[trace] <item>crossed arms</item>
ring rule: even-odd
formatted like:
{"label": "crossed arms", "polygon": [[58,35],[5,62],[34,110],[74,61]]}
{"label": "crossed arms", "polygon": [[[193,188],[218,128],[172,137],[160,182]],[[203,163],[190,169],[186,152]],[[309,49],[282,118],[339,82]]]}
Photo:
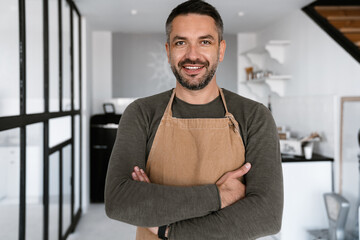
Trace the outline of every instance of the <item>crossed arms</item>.
{"label": "crossed arms", "polygon": [[182,239],[252,239],[262,236],[273,234],[279,231],[281,224],[283,200],[282,183],[282,173],[276,128],[271,116],[265,109],[258,107],[255,112],[243,127],[243,132],[246,151],[245,159],[252,164],[251,170],[245,175],[246,187],[246,197],[229,206],[222,208],[222,201],[218,186],[214,184],[188,187],[177,187],[152,184],[133,180],[131,175],[135,165],[145,170],[145,163],[149,124],[140,107],[134,102],[123,114],[110,162],[107,178],[105,194],[105,202],[107,215],[111,218],[138,226],[149,227],[154,227],[171,224],[171,230],[169,238]]}
{"label": "crossed arms", "polygon": [[[218,188],[221,202],[221,209],[226,207],[245,197],[245,185],[239,179],[244,176],[250,169],[251,165],[250,163],[246,163],[240,168],[230,172],[225,173],[216,183]],[[143,169],[139,169],[136,165],[132,174],[133,180],[143,182],[152,183],[146,174]],[[157,227],[148,228],[153,234],[157,235],[159,228]],[[168,234],[169,229],[167,226],[165,236],[168,237],[169,233]]]}

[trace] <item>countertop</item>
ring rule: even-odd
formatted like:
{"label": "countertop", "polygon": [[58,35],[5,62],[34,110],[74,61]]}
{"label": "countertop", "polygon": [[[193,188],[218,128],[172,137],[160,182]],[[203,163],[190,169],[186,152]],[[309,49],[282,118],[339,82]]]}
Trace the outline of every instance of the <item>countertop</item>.
{"label": "countertop", "polygon": [[334,159],[329,157],[323,156],[319,154],[313,154],[312,158],[310,159],[305,159],[305,157],[303,156],[298,156],[283,154],[281,154],[282,158],[282,162],[317,162],[322,161],[320,162],[328,161],[333,162],[334,160]]}

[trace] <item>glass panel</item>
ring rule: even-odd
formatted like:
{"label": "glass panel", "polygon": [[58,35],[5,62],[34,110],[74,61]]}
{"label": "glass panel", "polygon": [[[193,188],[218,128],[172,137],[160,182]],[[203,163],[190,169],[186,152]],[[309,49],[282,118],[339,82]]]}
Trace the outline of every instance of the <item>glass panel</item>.
{"label": "glass panel", "polygon": [[74,110],[78,110],[80,106],[79,81],[79,18],[75,11],[73,11],[73,34],[74,54]]}
{"label": "glass panel", "polygon": [[49,163],[49,240],[58,240],[59,238],[59,194],[60,196],[59,187],[59,173],[60,169],[59,158],[59,152],[57,152],[51,155],[50,154]]}
{"label": "glass panel", "polygon": [[[19,129],[15,129],[11,130],[0,132],[0,203],[0,230],[0,239],[4,239],[13,240],[18,239],[19,217],[19,203],[20,181],[20,133]],[[6,231],[2,230],[6,228]]]}
{"label": "glass panel", "polygon": [[35,240],[42,239],[43,233],[43,124],[41,123],[26,126],[27,130],[26,135],[27,136],[26,143],[26,203],[26,240]]}
{"label": "glass panel", "polygon": [[43,87],[44,89],[43,78],[43,66],[44,62],[43,57],[43,14],[42,1],[25,1],[26,7],[26,87],[27,101],[26,105],[27,109],[27,113],[34,113],[43,112],[44,110]]}
{"label": "glass panel", "polygon": [[19,106],[19,25],[18,0],[10,0],[8,1],[0,1],[0,8],[0,57],[0,117],[3,116],[18,115],[20,107]]}
{"label": "glass panel", "polygon": [[74,151],[75,157],[75,171],[74,169],[75,174],[74,179],[75,183],[75,187],[74,191],[75,195],[74,210],[75,211],[74,214],[76,214],[80,207],[80,193],[81,195],[80,188],[80,149],[81,151],[80,144],[80,119],[79,115],[76,115],[75,118],[75,136],[74,140],[75,144],[75,153]]}
{"label": "glass panel", "polygon": [[49,146],[50,148],[54,146],[70,139],[71,137],[71,117],[67,116],[68,117],[64,117],[52,119],[49,120]]}
{"label": "glass panel", "polygon": [[71,146],[69,145],[63,149],[63,207],[62,212],[63,220],[62,224],[63,236],[71,225]]}
{"label": "glass panel", "polygon": [[50,0],[49,3],[49,70],[50,68],[49,77],[49,110],[52,112],[59,111],[59,32],[58,9],[58,0]]}
{"label": "glass panel", "polygon": [[71,74],[70,69],[71,62],[70,61],[70,7],[66,0],[62,0],[62,37],[63,69],[62,76],[64,77],[62,78],[63,84],[63,105],[62,107],[64,111],[68,111],[71,110],[71,99],[70,78]]}

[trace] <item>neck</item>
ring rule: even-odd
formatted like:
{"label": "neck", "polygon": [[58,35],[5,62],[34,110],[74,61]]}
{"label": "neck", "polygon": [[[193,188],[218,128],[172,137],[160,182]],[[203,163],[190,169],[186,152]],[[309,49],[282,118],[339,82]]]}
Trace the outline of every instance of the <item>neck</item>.
{"label": "neck", "polygon": [[175,90],[176,92],[176,97],[190,104],[205,104],[210,102],[216,98],[219,94],[218,86],[216,82],[216,81],[215,77],[206,87],[200,90],[190,90],[182,86],[177,81]]}

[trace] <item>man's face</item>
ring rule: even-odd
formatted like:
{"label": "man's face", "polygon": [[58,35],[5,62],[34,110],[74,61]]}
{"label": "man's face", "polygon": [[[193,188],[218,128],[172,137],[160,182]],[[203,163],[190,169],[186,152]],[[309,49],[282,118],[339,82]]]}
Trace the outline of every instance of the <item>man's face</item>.
{"label": "man's face", "polygon": [[208,83],[214,78],[217,66],[223,59],[226,46],[224,39],[219,45],[219,38],[214,19],[209,16],[196,14],[189,14],[187,15],[181,15],[174,18],[170,35],[170,42],[166,43],[166,47],[168,58],[171,68],[179,83],[184,87],[191,90],[199,90],[207,86]]}

